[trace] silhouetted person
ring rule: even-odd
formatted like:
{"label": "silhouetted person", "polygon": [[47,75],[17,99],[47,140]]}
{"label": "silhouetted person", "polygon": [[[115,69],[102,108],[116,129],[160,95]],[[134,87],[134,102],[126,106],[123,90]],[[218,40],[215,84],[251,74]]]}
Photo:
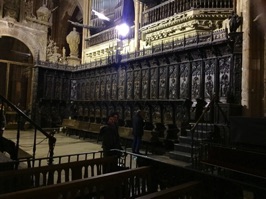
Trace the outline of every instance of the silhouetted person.
{"label": "silhouetted person", "polygon": [[5,115],[4,108],[3,104],[1,104],[0,111],[0,137],[2,137],[5,129],[6,123],[6,119]]}
{"label": "silhouetted person", "polygon": [[140,154],[141,143],[143,134],[144,134],[144,130],[145,120],[144,122],[145,112],[143,110],[139,110],[133,118],[132,124],[133,132],[133,137],[134,135],[133,141],[132,152],[135,153]]}

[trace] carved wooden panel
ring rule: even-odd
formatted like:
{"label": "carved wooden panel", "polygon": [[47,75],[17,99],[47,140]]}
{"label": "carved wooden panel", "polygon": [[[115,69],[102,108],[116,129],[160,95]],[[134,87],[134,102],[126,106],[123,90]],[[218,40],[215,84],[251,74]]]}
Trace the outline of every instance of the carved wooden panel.
{"label": "carved wooden panel", "polygon": [[210,99],[213,96],[215,87],[214,89],[215,75],[214,77],[215,71],[216,59],[205,60],[205,85],[204,94],[204,98]]}
{"label": "carved wooden panel", "polygon": [[88,99],[93,100],[95,99],[95,92],[96,94],[95,89],[95,78],[91,78],[90,81],[90,98]]}
{"label": "carved wooden panel", "polygon": [[106,104],[103,104],[101,107],[101,117],[103,118],[107,118],[108,115],[107,108]]}
{"label": "carved wooden panel", "polygon": [[77,92],[76,97],[77,95],[76,99],[81,99],[81,92],[82,82],[80,80],[76,80],[77,83],[76,86],[77,84],[76,89],[76,94]]}
{"label": "carved wooden panel", "polygon": [[112,100],[116,100],[117,98],[117,94],[118,90],[117,86],[118,88],[117,77],[117,73],[113,74],[112,75]]}
{"label": "carved wooden panel", "polygon": [[157,104],[156,104],[151,107],[153,107],[152,114],[152,119],[154,123],[161,123],[161,109],[159,105]]}
{"label": "carved wooden panel", "polygon": [[169,99],[176,99],[177,97],[177,68],[174,64],[174,66],[170,66],[169,69],[169,81],[168,79],[169,83],[168,89],[169,91]]}
{"label": "carved wooden panel", "polygon": [[45,87],[44,92],[45,90],[45,95],[44,93],[45,98],[50,99],[54,98],[53,97],[54,89],[53,90],[54,86],[54,77],[51,75],[47,75],[45,81],[46,86]]}
{"label": "carved wooden panel", "polygon": [[192,80],[191,78],[192,83],[191,94],[191,98],[195,100],[195,99],[200,98],[201,82],[201,78],[202,62],[200,61],[196,61],[198,62],[193,62],[192,65]]}
{"label": "carved wooden panel", "polygon": [[70,98],[69,95],[70,97],[69,92],[70,84],[70,80],[66,78],[64,78],[63,81],[62,86],[63,84],[62,93],[62,99],[67,100]]}
{"label": "carved wooden panel", "polygon": [[128,71],[127,74],[127,95],[126,99],[130,100],[132,99],[133,89],[133,73],[132,71]]}
{"label": "carved wooden panel", "polygon": [[150,97],[148,96],[149,90],[149,69],[143,69],[142,72],[141,76],[142,82],[142,86],[141,84],[142,90],[141,89],[142,94],[141,92],[142,99],[147,99]]}
{"label": "carved wooden panel", "polygon": [[90,83],[89,79],[87,79],[85,85],[85,100],[89,100],[90,98]]}
{"label": "carved wooden panel", "polygon": [[133,86],[134,88],[134,99],[140,99],[140,92],[141,78],[141,74],[140,70],[136,70],[135,72],[134,70],[134,82]]}
{"label": "carved wooden panel", "polygon": [[150,71],[150,79],[151,77],[150,84],[150,98],[153,99],[157,99],[158,82],[158,69],[157,67],[155,68],[151,68]]}
{"label": "carved wooden panel", "polygon": [[100,98],[100,82],[99,78],[100,77],[96,78],[95,89],[95,93],[94,91],[95,94],[94,100],[95,98],[95,100],[99,100]]}
{"label": "carved wooden panel", "polygon": [[174,112],[173,106],[169,104],[166,104],[162,107],[164,107],[163,112],[163,118],[164,124],[173,124],[174,122],[174,114],[173,110]]}
{"label": "carved wooden panel", "polygon": [[81,94],[81,100],[85,100],[86,98],[86,80],[84,79],[82,80],[81,81],[81,90],[80,88]]}
{"label": "carved wooden panel", "polygon": [[118,100],[122,100],[125,99],[125,88],[126,76],[126,72],[124,67],[121,67],[119,71],[119,83],[118,87],[119,85],[118,90]]}
{"label": "carved wooden panel", "polygon": [[230,66],[231,58],[229,57],[225,57],[220,59],[219,60],[219,79],[220,83],[219,92],[220,99],[223,101],[225,101],[229,91],[230,87]]}
{"label": "carved wooden panel", "polygon": [[77,100],[77,80],[71,80],[71,84],[70,99],[73,100]]}
{"label": "carved wooden panel", "polygon": [[167,67],[160,67],[159,70],[159,99],[166,99],[166,93],[167,79],[167,75],[168,75],[167,71]]}
{"label": "carved wooden panel", "polygon": [[106,95],[105,96],[106,81],[105,76],[100,76],[100,99],[103,100],[104,100]]}
{"label": "carved wooden panel", "polygon": [[112,86],[111,75],[108,75],[106,78],[106,86],[105,84],[106,90],[106,99],[108,100],[112,99]]}
{"label": "carved wooden panel", "polygon": [[189,98],[189,63],[184,63],[186,64],[181,64],[180,67],[180,98],[184,99]]}
{"label": "carved wooden panel", "polygon": [[95,110],[95,118],[100,118],[101,116],[101,107],[98,105],[96,105]]}
{"label": "carved wooden panel", "polygon": [[61,98],[62,91],[61,93],[62,89],[62,79],[60,77],[56,77],[55,83],[56,81],[55,86],[55,96],[54,94],[55,98],[55,99],[60,100]]}

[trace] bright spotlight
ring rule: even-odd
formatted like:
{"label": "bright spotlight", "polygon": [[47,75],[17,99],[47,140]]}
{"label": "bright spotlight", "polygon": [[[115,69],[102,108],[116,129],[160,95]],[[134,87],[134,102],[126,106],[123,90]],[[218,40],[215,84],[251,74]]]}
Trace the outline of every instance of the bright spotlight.
{"label": "bright spotlight", "polygon": [[116,27],[117,32],[118,30],[118,35],[122,35],[120,36],[125,37],[128,35],[129,31],[129,27],[126,23],[122,23],[124,24],[121,24],[117,26]]}

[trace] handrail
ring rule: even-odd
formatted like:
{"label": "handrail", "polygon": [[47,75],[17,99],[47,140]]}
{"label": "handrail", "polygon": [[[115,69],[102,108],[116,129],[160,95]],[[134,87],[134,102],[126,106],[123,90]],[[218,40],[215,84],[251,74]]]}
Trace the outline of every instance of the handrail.
{"label": "handrail", "polygon": [[218,97],[214,94],[211,100],[208,105],[207,105],[202,113],[198,119],[195,124],[191,129],[190,131],[191,133],[191,157],[192,165],[195,164],[194,157],[195,154],[194,149],[195,145],[194,140],[195,135],[193,134],[195,134],[195,130],[198,126],[199,124],[202,120],[202,119],[205,115],[210,109],[213,105],[215,102],[217,98]]}
{"label": "handrail", "polygon": [[205,115],[210,109],[214,108],[214,103],[217,107],[219,112],[221,112],[222,115],[226,124],[228,125],[228,119],[225,114],[224,112],[219,105],[217,100],[217,96],[214,94],[212,97],[212,98],[208,105],[207,105],[202,113],[194,125],[190,130],[191,134],[191,156],[192,164],[195,163],[193,164],[197,163],[197,159],[196,159],[194,150],[195,144],[195,131],[197,127],[198,127],[200,122],[201,122]]}
{"label": "handrail", "polygon": [[[20,122],[20,117],[24,118],[27,121],[32,125],[35,127],[35,138],[36,140],[36,134],[37,130],[39,131],[48,138],[49,152],[49,164],[52,164],[53,160],[54,151],[54,147],[56,142],[56,138],[51,134],[48,133],[37,124],[15,105],[7,99],[4,96],[0,95],[0,99],[3,104],[3,102],[5,103],[10,107],[19,115],[18,124],[17,140],[16,149],[16,158],[18,158],[19,142],[20,134],[20,130],[19,126]],[[34,144],[33,149],[33,158],[35,158],[36,142],[35,140]]]}

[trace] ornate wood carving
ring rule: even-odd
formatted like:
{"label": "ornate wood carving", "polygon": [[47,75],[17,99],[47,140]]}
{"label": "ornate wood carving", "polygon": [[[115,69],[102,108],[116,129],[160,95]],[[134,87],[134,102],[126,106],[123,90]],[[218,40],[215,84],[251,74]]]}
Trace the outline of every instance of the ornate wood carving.
{"label": "ornate wood carving", "polygon": [[204,94],[205,98],[209,99],[214,95],[214,91],[215,87],[214,86],[215,78],[214,73],[215,75],[215,70],[216,60],[212,59],[205,61],[205,90]]}

